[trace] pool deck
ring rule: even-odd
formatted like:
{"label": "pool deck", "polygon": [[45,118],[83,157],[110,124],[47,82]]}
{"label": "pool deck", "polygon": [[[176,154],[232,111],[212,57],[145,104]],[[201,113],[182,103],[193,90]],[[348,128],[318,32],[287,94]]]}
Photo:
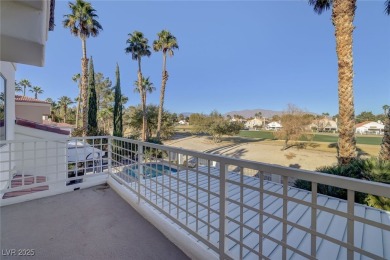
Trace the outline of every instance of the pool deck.
{"label": "pool deck", "polygon": [[[3,253],[11,249],[34,249],[34,256],[30,259],[188,259],[188,257],[152,225],[139,214],[108,186],[103,185],[91,188],[8,206],[0,207],[0,245]],[[1,259],[18,259],[23,257],[7,256],[2,254]]]}

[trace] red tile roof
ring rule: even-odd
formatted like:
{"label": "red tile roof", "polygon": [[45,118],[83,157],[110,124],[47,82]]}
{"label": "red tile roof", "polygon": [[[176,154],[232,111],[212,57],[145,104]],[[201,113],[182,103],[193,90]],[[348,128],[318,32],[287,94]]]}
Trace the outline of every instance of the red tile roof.
{"label": "red tile roof", "polygon": [[365,121],[360,123],[359,123],[355,125],[355,128],[357,128],[372,122],[373,121]]}
{"label": "red tile roof", "polygon": [[44,101],[29,97],[25,96],[15,95],[15,101],[18,102],[24,102],[37,103],[50,104],[50,102]]}
{"label": "red tile roof", "polygon": [[34,121],[27,120],[25,119],[17,118],[15,121],[16,124],[21,126],[33,128],[39,130],[55,133],[65,135],[69,135],[70,133],[69,131],[60,129],[60,128],[52,126],[50,126],[34,122]]}

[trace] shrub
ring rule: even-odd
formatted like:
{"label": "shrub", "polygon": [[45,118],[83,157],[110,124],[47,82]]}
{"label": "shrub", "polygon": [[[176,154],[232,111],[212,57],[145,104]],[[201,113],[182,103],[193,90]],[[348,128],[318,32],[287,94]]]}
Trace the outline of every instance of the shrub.
{"label": "shrub", "polygon": [[[316,171],[324,173],[347,177],[351,178],[368,180],[390,184],[390,162],[377,159],[378,158],[372,158],[368,159],[357,159],[347,165],[337,165],[318,168]],[[386,210],[390,210],[390,198],[386,198],[363,193],[357,192],[355,194],[355,202]],[[318,193],[347,200],[347,190],[323,184],[318,184]],[[295,187],[311,191],[311,182],[303,180],[297,180],[294,185]]]}

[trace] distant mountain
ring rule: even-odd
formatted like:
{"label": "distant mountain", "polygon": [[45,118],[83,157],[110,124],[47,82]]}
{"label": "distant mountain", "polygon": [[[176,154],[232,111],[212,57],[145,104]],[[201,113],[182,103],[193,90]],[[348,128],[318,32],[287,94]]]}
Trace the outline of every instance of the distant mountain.
{"label": "distant mountain", "polygon": [[224,116],[230,115],[231,116],[236,115],[240,115],[246,118],[254,117],[255,114],[259,112],[261,112],[263,117],[270,118],[275,115],[280,115],[284,112],[280,111],[278,111],[262,109],[254,109],[250,110],[246,110],[232,111],[224,114]]}
{"label": "distant mountain", "polygon": [[192,114],[194,113],[190,112],[181,112],[183,113],[178,113],[178,115],[183,114],[184,117],[188,117]]}

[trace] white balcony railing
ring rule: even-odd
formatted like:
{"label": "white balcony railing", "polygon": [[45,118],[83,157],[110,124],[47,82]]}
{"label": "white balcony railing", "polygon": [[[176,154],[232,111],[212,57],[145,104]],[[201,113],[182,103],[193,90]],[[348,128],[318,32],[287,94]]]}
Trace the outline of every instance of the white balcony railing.
{"label": "white balcony railing", "polygon": [[[137,199],[136,205],[146,205],[207,247],[220,259],[288,259],[292,258],[323,259],[345,259],[362,258],[385,259],[390,258],[390,213],[355,203],[355,193],[360,192],[390,198],[390,186],[383,184],[261,163],[208,154],[116,137],[90,137],[61,140],[8,141],[0,152],[1,157],[2,195],[47,185],[48,189],[0,200],[4,205],[42,196],[94,185],[106,182],[124,187],[126,191]],[[318,183],[345,189],[348,195],[346,201],[317,193]],[[289,186],[296,179],[311,181],[311,192]]]}

